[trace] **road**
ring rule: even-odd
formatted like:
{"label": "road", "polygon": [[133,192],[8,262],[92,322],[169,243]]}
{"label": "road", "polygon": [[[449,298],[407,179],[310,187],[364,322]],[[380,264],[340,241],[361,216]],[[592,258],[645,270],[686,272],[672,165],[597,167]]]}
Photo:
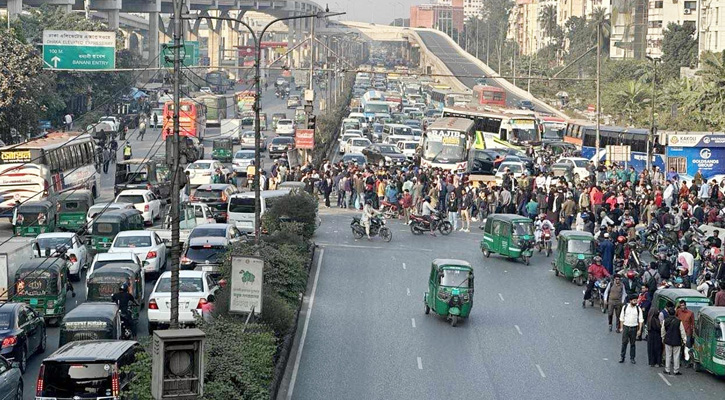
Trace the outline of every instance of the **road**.
{"label": "road", "polygon": [[[433,399],[456,398],[499,399],[599,399],[626,394],[627,398],[684,399],[696,396],[700,399],[723,399],[723,382],[708,374],[685,369],[682,376],[664,376],[661,369],[647,367],[646,342],[637,342],[637,364],[618,364],[621,335],[608,332],[606,317],[595,308],[581,308],[582,288],[553,275],[550,263],[553,259],[537,253],[529,266],[494,255],[484,260],[478,246],[483,234],[477,229],[469,233],[456,232],[447,237],[413,236],[402,222],[388,221],[394,234],[392,242],[354,240],[349,229],[350,218],[358,213],[334,209],[321,209],[322,224],[314,239],[319,247],[312,294],[306,300],[299,327],[303,330],[300,358],[294,352],[287,371],[296,371],[291,399]],[[431,261],[436,258],[457,258],[470,262],[475,271],[477,285],[471,317],[454,329],[441,316],[425,315],[422,299],[426,290]],[[289,399],[283,391],[278,399]]]}
{"label": "road", "polygon": [[[472,62],[464,55],[459,52],[458,48],[449,42],[441,33],[426,31],[417,31],[419,36],[429,50],[442,61],[454,76],[467,87],[472,89],[475,85],[475,78],[488,76],[479,66]],[[509,107],[516,108],[521,97],[506,89],[506,102]],[[498,87],[502,86],[494,80],[489,80],[489,85]],[[536,111],[546,112],[547,111],[536,107]]]}
{"label": "road", "polygon": [[[40,366],[43,359],[51,354],[58,348],[59,338],[59,327],[47,327],[47,348],[44,353],[32,356],[28,361],[28,369],[23,376],[25,390],[23,396],[25,400],[34,400],[36,381]],[[144,158],[148,154],[153,155],[157,145],[161,146],[160,153],[164,152],[162,139],[156,140],[161,133],[160,129],[148,130],[143,140],[138,140],[137,132],[131,132],[129,143],[131,144],[134,158]],[[262,101],[263,110],[271,119],[272,113],[287,112],[288,117],[293,117],[294,110],[286,110],[286,101],[275,98],[274,89],[263,92]],[[111,165],[108,174],[101,174],[101,193],[96,202],[104,202],[113,201],[114,195],[113,189],[115,172],[115,166]],[[85,301],[85,276],[81,282],[74,282],[77,297],[73,298],[69,293],[67,299],[67,312]],[[205,158],[210,158],[212,150],[212,138],[220,133],[218,127],[207,128],[207,135],[209,139],[204,139],[205,151]],[[146,309],[144,308],[141,313],[137,330],[140,337],[146,337],[148,330]],[[12,234],[11,226],[6,220],[0,223],[0,236],[8,236]],[[148,298],[156,281],[152,278],[147,280],[145,287],[145,295],[144,304],[148,303]],[[269,169],[273,163],[265,151],[263,155],[265,169]],[[264,132],[269,141],[275,135],[269,122],[270,131]],[[234,149],[235,151],[240,147],[236,145]],[[121,153],[119,148],[119,158]]]}

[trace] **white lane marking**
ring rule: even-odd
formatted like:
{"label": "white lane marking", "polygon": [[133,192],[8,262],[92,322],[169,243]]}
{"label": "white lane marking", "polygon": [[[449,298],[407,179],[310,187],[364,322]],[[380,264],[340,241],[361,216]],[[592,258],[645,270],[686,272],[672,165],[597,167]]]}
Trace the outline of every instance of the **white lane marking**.
{"label": "white lane marking", "polygon": [[408,288],[406,288],[407,292],[407,296],[410,296],[410,289]]}
{"label": "white lane marking", "polygon": [[603,358],[604,361],[608,361],[608,358]]}
{"label": "white lane marking", "polygon": [[406,268],[406,263],[404,263],[402,264],[404,271]]}
{"label": "white lane marking", "polygon": [[521,334],[522,336],[522,332],[519,326],[518,325],[514,325],[514,326],[520,336]]}
{"label": "white lane marking", "polygon": [[289,388],[287,395],[287,399],[290,400],[292,396],[301,358],[306,336],[308,329],[312,307],[314,302],[315,295],[320,273],[324,254],[324,248],[320,250],[320,255],[318,259],[317,271],[316,271],[309,303],[308,304],[303,330],[301,335],[299,348],[297,352]]}
{"label": "white lane marking", "polygon": [[661,372],[659,373],[658,374],[663,381],[669,386],[673,386],[671,384]]}
{"label": "white lane marking", "polygon": [[501,293],[498,293],[498,295],[501,301],[502,301],[503,303],[504,299]]}
{"label": "white lane marking", "polygon": [[546,378],[546,376],[543,371],[539,364],[535,364],[536,367],[542,378]]}
{"label": "white lane marking", "polygon": [[418,369],[421,370],[423,369],[422,361],[421,357],[417,357],[417,361]]}
{"label": "white lane marking", "polygon": [[413,318],[411,318],[412,326],[413,328],[417,328],[416,327],[415,319]]}

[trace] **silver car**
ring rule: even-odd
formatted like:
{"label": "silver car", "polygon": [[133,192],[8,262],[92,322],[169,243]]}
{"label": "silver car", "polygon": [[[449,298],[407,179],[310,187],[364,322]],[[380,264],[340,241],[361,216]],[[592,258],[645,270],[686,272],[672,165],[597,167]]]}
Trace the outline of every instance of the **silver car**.
{"label": "silver car", "polygon": [[240,175],[246,175],[248,166],[254,161],[255,154],[254,150],[238,150],[235,154],[232,161],[232,168],[235,174]]}

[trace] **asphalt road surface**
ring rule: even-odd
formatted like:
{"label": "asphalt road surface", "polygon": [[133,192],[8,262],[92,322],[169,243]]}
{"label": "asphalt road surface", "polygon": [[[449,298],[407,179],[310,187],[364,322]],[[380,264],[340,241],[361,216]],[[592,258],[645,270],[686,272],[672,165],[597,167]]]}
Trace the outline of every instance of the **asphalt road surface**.
{"label": "asphalt road surface", "polygon": [[[476,78],[488,76],[479,66],[472,62],[453,45],[443,37],[443,33],[424,31],[417,31],[427,48],[441,60],[456,78],[466,86],[472,89],[475,85]],[[523,99],[506,89],[506,102],[509,107],[516,108],[518,101]],[[494,80],[490,79],[488,85],[498,87],[502,86]],[[545,110],[540,110],[538,106],[535,111],[547,111]]]}
{"label": "asphalt road surface", "polygon": [[[47,327],[47,350],[43,353],[32,356],[28,361],[28,368],[23,376],[24,382],[24,400],[34,400],[36,381],[42,360],[58,349],[59,339],[59,327]],[[163,142],[160,138],[156,140],[161,133],[161,129],[148,129],[143,140],[139,140],[137,131],[129,132],[134,158],[144,158],[150,152],[152,156],[157,146],[161,146],[159,151],[162,155],[165,151]],[[263,111],[271,118],[273,113],[284,112],[291,118],[294,114],[294,110],[286,108],[286,100],[277,99],[274,94],[274,89],[270,88],[270,90],[263,92],[262,103]],[[113,189],[115,172],[115,166],[111,164],[108,174],[101,174],[101,193],[96,202],[104,202],[113,201],[114,195]],[[137,329],[139,337],[148,337],[148,326],[145,306],[155,283],[155,277],[147,276],[145,291],[144,308],[141,312]],[[67,302],[67,312],[85,301],[85,275],[80,282],[73,282],[76,292],[75,299],[68,293]],[[206,160],[211,158],[213,136],[219,135],[219,127],[206,128],[209,139],[204,140]],[[0,223],[0,236],[10,236],[12,232],[10,224],[5,220]],[[273,162],[264,151],[263,156],[265,169],[269,169]],[[270,141],[275,135],[271,128],[271,119],[269,123],[269,130],[263,133]],[[236,145],[233,150],[238,150],[240,146]],[[121,156],[121,150],[119,149],[119,160]],[[231,164],[227,166],[231,169]]]}
{"label": "asphalt road surface", "polygon": [[[613,397],[672,399],[723,399],[724,382],[710,375],[683,368],[681,376],[664,376],[660,368],[650,368],[647,364],[646,342],[637,342],[637,365],[618,363],[622,335],[608,332],[606,316],[596,308],[581,309],[582,288],[553,274],[550,263],[555,255],[535,254],[530,266],[494,255],[485,260],[478,246],[483,233],[477,228],[470,233],[454,232],[449,237],[413,236],[401,221],[387,221],[394,234],[391,243],[353,239],[349,226],[352,216],[360,213],[334,209],[321,209],[322,224],[314,239],[320,247],[311,278],[314,282],[311,297],[307,298],[299,327],[304,330],[300,357],[292,356],[288,369],[293,377],[292,398],[299,400],[336,399],[602,399]],[[469,261],[475,270],[475,295],[472,316],[454,328],[442,317],[424,314],[423,301],[432,259],[454,258]],[[280,395],[279,399],[288,399],[289,391]]]}

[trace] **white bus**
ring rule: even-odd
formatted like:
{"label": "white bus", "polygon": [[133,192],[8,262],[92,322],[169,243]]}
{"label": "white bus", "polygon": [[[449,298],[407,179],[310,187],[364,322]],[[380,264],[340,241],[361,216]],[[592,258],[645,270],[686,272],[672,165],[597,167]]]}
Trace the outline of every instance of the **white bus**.
{"label": "white bus", "polygon": [[477,149],[496,148],[515,148],[520,149],[529,145],[536,146],[541,144],[541,124],[537,117],[529,113],[525,113],[518,110],[508,110],[495,107],[447,107],[443,109],[443,117],[455,117],[473,120],[475,136],[473,147]]}
{"label": "white bus", "polygon": [[467,170],[467,164],[469,151],[474,138],[474,123],[471,119],[451,117],[445,117],[437,120],[430,124],[423,135],[423,139],[421,163],[421,167],[440,168],[446,170],[456,171]]}
{"label": "white bus", "polygon": [[11,216],[13,208],[17,202],[34,201],[47,199],[54,200],[58,194],[68,190],[79,189],[89,189],[96,198],[101,190],[100,176],[95,165],[95,142],[90,135],[77,132],[55,132],[41,138],[31,140],[25,143],[7,146],[0,148],[0,216]]}

